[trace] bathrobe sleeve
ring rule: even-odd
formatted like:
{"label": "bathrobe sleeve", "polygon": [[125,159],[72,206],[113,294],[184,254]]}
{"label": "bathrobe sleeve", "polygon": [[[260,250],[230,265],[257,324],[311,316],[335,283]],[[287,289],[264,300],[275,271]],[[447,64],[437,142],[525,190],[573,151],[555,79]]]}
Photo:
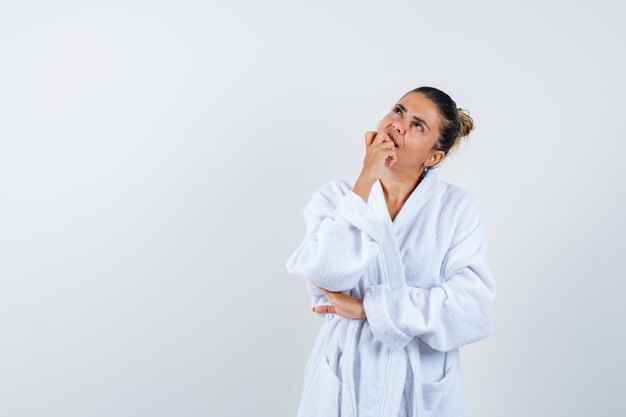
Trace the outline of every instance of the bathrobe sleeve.
{"label": "bathrobe sleeve", "polygon": [[371,286],[364,295],[364,306],[368,322],[375,339],[394,348],[402,348],[414,337],[419,337],[431,347],[440,351],[449,351],[488,337],[493,331],[492,310],[496,294],[496,286],[488,264],[488,251],[485,225],[479,210],[472,199],[468,208],[461,217],[461,224],[456,229],[452,243],[444,258],[441,270],[440,284],[429,288],[421,288],[413,286],[405,286],[392,289],[384,285]]}
{"label": "bathrobe sleeve", "polygon": [[306,236],[299,246],[286,262],[288,272],[305,278],[307,290],[312,296],[318,296],[324,293],[313,284],[316,283],[329,291],[347,291],[355,288],[367,267],[376,257],[379,252],[379,243],[383,237],[383,230],[370,206],[344,182],[335,180],[317,190],[303,212],[306,224]]}

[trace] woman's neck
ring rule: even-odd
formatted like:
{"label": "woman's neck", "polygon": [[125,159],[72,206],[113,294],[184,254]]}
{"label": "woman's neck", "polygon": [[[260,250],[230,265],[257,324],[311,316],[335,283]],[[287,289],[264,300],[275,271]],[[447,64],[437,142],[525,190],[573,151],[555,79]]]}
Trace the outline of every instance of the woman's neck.
{"label": "woman's neck", "polygon": [[400,174],[387,170],[380,176],[380,180],[387,202],[396,203],[404,202],[421,182],[425,175],[424,168],[417,172],[414,171],[408,174]]}

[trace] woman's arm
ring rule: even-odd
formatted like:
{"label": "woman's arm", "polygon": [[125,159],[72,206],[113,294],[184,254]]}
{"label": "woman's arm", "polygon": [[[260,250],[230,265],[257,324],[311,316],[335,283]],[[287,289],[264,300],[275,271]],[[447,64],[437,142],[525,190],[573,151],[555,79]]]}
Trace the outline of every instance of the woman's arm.
{"label": "woman's arm", "polygon": [[[367,131],[364,136],[366,152],[361,173],[352,188],[343,181],[333,181],[327,185],[318,189],[304,211],[307,228],[305,239],[286,263],[287,270],[291,273],[303,276],[308,280],[330,291],[348,291],[355,287],[369,264],[378,254],[380,244],[384,236],[384,231],[372,209],[367,203],[372,186],[379,178],[385,166],[389,168],[396,162],[394,144],[385,132]],[[309,281],[307,288],[311,295],[320,295],[322,291],[313,287]]]}
{"label": "woman's arm", "polygon": [[368,266],[378,254],[380,241],[383,237],[383,230],[370,206],[343,181],[333,181],[317,190],[303,212],[306,223],[306,236],[294,253],[287,259],[286,266],[289,273],[299,275],[307,279],[307,291],[312,295],[319,295],[323,294],[313,283],[331,291],[347,291],[355,287]]}
{"label": "woman's arm", "polygon": [[407,286],[391,289],[382,285],[370,287],[364,295],[364,305],[370,327],[376,340],[395,348],[402,348],[414,337],[419,337],[435,350],[449,351],[482,339],[493,333],[492,310],[496,294],[495,282],[488,264],[487,242],[485,226],[478,208],[472,200],[469,206],[465,222],[458,229],[454,240],[443,261],[442,269],[441,284],[429,289]]}

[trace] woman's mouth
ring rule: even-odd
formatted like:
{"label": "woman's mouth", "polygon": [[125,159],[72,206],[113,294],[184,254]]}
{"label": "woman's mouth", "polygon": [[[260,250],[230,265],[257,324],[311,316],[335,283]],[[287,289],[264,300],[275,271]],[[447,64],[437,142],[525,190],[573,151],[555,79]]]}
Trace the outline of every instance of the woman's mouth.
{"label": "woman's mouth", "polygon": [[393,137],[390,136],[390,138],[394,144],[397,149],[398,147],[398,145],[396,141]]}
{"label": "woman's mouth", "polygon": [[389,138],[394,144],[395,148],[398,148],[399,147],[397,142],[391,134],[387,133],[386,134]]}

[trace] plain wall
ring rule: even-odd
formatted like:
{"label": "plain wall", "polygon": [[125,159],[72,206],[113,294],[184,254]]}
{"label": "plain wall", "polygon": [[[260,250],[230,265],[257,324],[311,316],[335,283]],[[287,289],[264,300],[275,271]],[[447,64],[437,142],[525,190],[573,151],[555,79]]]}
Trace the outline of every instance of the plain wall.
{"label": "plain wall", "polygon": [[493,336],[461,349],[466,396],[471,417],[626,415],[622,392],[626,381],[624,321],[625,176],[622,164],[625,147],[623,99],[625,95],[624,3],[615,1],[537,1],[511,2],[233,1],[98,1],[0,1],[0,417],[295,416],[305,363],[322,323],[311,311],[303,280],[285,272],[285,262],[305,235],[302,211],[314,190],[331,180],[359,174],[364,156],[364,137],[406,91],[425,84],[442,89],[473,117],[477,127],[462,148],[439,168],[440,177],[473,193],[485,217],[491,262],[498,289]]}

